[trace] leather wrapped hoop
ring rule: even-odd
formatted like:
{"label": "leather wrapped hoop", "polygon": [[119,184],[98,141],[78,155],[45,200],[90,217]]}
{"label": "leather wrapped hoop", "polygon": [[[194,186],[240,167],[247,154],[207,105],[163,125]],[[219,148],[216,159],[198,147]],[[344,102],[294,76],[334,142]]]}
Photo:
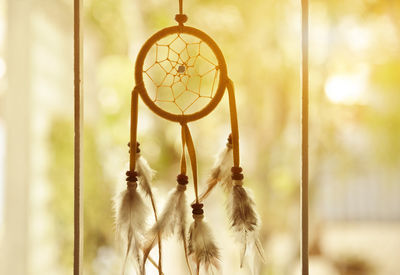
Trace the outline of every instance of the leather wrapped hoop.
{"label": "leather wrapped hoop", "polygon": [[[213,111],[220,101],[224,93],[228,80],[226,63],[223,55],[220,49],[213,39],[205,33],[195,28],[186,26],[173,26],[165,28],[151,36],[145,43],[141,49],[138,55],[135,66],[135,76],[136,86],[142,99],[145,103],[153,112],[162,117],[169,120],[181,123],[184,123],[197,120],[207,115],[212,111]],[[218,61],[218,65],[220,70],[218,87],[214,96],[209,103],[200,110],[194,113],[188,114],[175,114],[165,111],[154,103],[149,96],[144,84],[143,77],[143,67],[145,59],[150,49],[156,42],[165,37],[172,34],[180,34],[182,33],[192,35],[202,40],[210,47]]]}

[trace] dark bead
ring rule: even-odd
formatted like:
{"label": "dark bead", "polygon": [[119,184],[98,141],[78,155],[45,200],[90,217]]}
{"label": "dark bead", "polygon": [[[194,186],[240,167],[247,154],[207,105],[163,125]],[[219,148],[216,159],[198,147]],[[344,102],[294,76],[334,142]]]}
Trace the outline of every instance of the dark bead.
{"label": "dark bead", "polygon": [[138,173],[136,171],[132,171],[128,170],[126,173],[126,176],[138,176]]}
{"label": "dark bead", "polygon": [[[141,143],[137,142],[136,153],[140,153],[140,144]],[[129,141],[127,145],[128,145],[129,148],[130,146],[130,142]],[[129,152],[130,154],[130,151]]]}
{"label": "dark bead", "polygon": [[231,178],[234,180],[243,180],[244,179],[244,175],[240,173],[239,174],[233,173],[235,174],[232,174]]}
{"label": "dark bead", "polygon": [[135,171],[127,171],[126,174],[127,176],[126,181],[128,181],[137,182],[138,178],[137,180],[138,173]]}
{"label": "dark bead", "polygon": [[192,212],[192,214],[196,215],[200,215],[204,214],[204,210],[202,209],[193,209]]}
{"label": "dark bead", "polygon": [[128,180],[127,185],[128,190],[135,190],[137,188],[137,184],[138,183],[129,181]]}
{"label": "dark bead", "polygon": [[184,185],[188,184],[188,177],[184,174],[179,174],[177,177],[177,182],[182,185]]}
{"label": "dark bead", "polygon": [[231,178],[234,180],[243,180],[244,177],[242,173],[243,169],[241,167],[237,167],[235,166],[231,168],[232,174]]}
{"label": "dark bead", "polygon": [[196,204],[192,204],[191,207],[193,208],[192,213],[193,214],[200,215],[204,213],[204,210],[202,209],[204,205],[201,203],[194,203]]}
{"label": "dark bead", "polygon": [[137,182],[137,180],[138,180],[136,176],[128,176],[126,179],[126,181]]}
{"label": "dark bead", "polygon": [[235,166],[231,168],[232,173],[240,173],[244,170],[240,167],[237,167]]}

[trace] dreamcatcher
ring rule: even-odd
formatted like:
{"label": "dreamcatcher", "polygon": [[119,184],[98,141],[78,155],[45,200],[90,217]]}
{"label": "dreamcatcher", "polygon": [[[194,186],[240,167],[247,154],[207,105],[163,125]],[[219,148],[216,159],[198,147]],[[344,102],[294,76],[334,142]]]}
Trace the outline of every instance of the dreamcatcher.
{"label": "dreamcatcher", "polygon": [[[123,273],[128,259],[133,259],[138,274],[145,274],[145,263],[149,259],[158,269],[162,275],[162,239],[174,234],[178,236],[184,249],[189,274],[199,274],[201,266],[210,273],[219,266],[219,251],[210,228],[204,220],[203,202],[217,184],[221,183],[229,194],[229,215],[231,226],[241,245],[241,267],[247,250],[251,247],[257,250],[263,259],[263,252],[257,236],[259,220],[254,208],[254,202],[243,184],[243,175],[239,160],[239,134],[233,82],[227,77],[227,69],[223,54],[213,39],[203,32],[195,28],[184,26],[187,18],[182,9],[182,0],[179,0],[180,11],[175,18],[179,25],[163,29],[152,36],[145,42],[138,55],[135,67],[135,77],[136,85],[132,93],[131,106],[130,151],[130,166],[127,172],[127,189],[121,193],[116,201],[116,220],[117,228],[126,245]],[[157,211],[151,189],[152,171],[145,159],[141,156],[137,141],[138,103],[139,94],[148,107],[156,114],[168,120],[179,123],[181,127],[182,153],[180,165],[180,172],[177,176],[177,185],[171,192],[162,213]],[[199,194],[198,189],[197,164],[195,147],[188,124],[209,114],[219,103],[226,88],[228,92],[230,111],[231,131],[226,148],[220,153],[208,179],[205,192]],[[193,221],[188,227],[186,216],[189,208],[185,191],[188,183],[186,151],[190,159],[195,198],[191,205]],[[144,226],[147,213],[144,195],[151,201],[155,224],[149,229]],[[149,252],[158,244],[159,254],[158,263],[149,258]]]}

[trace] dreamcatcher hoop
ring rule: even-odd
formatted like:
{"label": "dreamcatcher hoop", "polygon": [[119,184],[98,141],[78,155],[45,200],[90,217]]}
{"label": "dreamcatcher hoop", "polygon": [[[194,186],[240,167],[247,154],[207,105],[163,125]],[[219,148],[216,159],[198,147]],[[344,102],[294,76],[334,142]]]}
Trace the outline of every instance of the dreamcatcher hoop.
{"label": "dreamcatcher hoop", "polygon": [[[168,27],[157,32],[148,39],[142,47],[138,55],[135,66],[135,79],[138,90],[142,99],[145,103],[153,112],[162,117],[169,120],[181,123],[195,121],[207,115],[214,110],[222,98],[226,88],[228,80],[226,63],[222,52],[214,40],[210,36],[196,28],[180,25],[176,26]],[[159,107],[150,97],[144,83],[143,76],[143,68],[146,57],[151,49],[156,43],[158,41],[172,34],[187,34],[200,39],[200,41],[205,42],[212,51],[216,58],[218,63],[219,77],[219,81],[217,89],[214,95],[208,104],[198,111],[190,114],[173,114]]]}

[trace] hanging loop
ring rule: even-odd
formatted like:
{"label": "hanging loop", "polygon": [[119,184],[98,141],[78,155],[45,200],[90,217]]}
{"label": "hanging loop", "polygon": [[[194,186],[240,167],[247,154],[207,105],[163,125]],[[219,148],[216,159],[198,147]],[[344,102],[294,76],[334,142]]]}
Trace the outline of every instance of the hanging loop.
{"label": "hanging loop", "polygon": [[182,25],[183,27],[183,25],[188,19],[187,15],[183,14],[183,0],[179,0],[179,14],[176,14],[175,19],[181,27]]}
{"label": "hanging loop", "polygon": [[183,0],[179,0],[179,13],[182,14],[183,14]]}

